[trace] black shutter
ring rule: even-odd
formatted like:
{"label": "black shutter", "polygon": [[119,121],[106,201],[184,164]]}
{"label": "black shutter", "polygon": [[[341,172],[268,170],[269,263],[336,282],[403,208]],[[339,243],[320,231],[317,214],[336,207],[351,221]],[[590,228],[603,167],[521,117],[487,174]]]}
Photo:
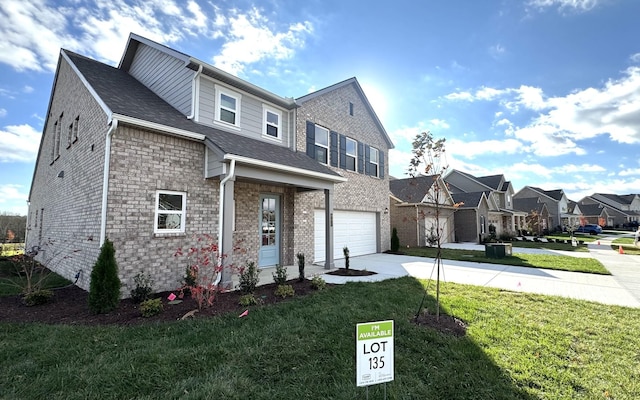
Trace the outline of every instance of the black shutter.
{"label": "black shutter", "polygon": [[339,148],[340,160],[339,164],[340,168],[345,169],[346,169],[346,137],[342,135],[340,135],[339,140]]}
{"label": "black shutter", "polygon": [[358,142],[357,144],[358,154],[357,153],[358,158],[357,162],[358,166],[358,172],[362,174],[366,173],[365,172],[364,151],[364,146],[362,143]]}
{"label": "black shutter", "polygon": [[306,121],[306,154],[313,159],[316,159],[315,138],[315,123],[308,121]]}
{"label": "black shutter", "polygon": [[370,169],[370,147],[369,145],[365,145],[364,148],[364,155],[365,173],[366,175],[370,175],[371,174]]}
{"label": "black shutter", "polygon": [[330,131],[330,152],[329,156],[330,160],[330,165],[334,167],[338,167],[338,133],[334,131]]}
{"label": "black shutter", "polygon": [[378,151],[379,155],[379,176],[380,178],[384,178],[385,174],[385,169],[384,152],[380,150]]}

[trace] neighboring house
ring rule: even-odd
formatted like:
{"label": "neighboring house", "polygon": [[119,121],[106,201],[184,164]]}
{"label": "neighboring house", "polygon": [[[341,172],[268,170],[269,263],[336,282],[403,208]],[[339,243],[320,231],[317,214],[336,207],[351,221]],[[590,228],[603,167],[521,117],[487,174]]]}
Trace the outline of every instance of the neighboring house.
{"label": "neighboring house", "polygon": [[489,198],[487,198],[486,192],[476,192],[468,193],[462,192],[452,193],[453,201],[460,206],[456,209],[454,217],[454,236],[456,242],[476,242],[480,243],[489,233],[489,215],[491,207]]}
{"label": "neighboring house", "polygon": [[531,198],[520,198],[522,199],[515,198],[513,199],[514,205],[514,209],[527,213],[526,221],[528,229],[531,229],[534,234],[542,235],[547,228],[548,230],[549,212],[546,203],[542,202],[539,197],[537,198]]}
{"label": "neighboring house", "polygon": [[589,224],[596,224],[602,226],[610,226],[607,221],[611,221],[612,220],[609,213],[611,209],[601,204],[597,203],[587,203],[585,204],[580,204],[580,213],[581,220],[576,227],[580,225]]}
{"label": "neighboring house", "polygon": [[569,226],[571,221],[577,216],[569,212],[569,201],[562,189],[550,190],[544,190],[540,188],[531,186],[526,186],[513,195],[515,199],[531,198],[538,198],[543,202],[547,204],[549,215],[548,227],[551,231],[564,229],[563,227]]}
{"label": "neighboring house", "polygon": [[454,241],[454,213],[455,209],[453,200],[443,180],[437,175],[431,176],[421,176],[413,178],[393,179],[389,181],[390,195],[390,202],[389,207],[391,219],[391,227],[396,228],[401,245],[420,246],[433,245],[439,233],[440,243],[446,243]]}
{"label": "neighboring house", "polygon": [[568,203],[567,213],[568,217],[562,221],[563,231],[570,228],[574,229],[580,225],[580,216],[583,215],[579,205],[576,201],[569,200]]}
{"label": "neighboring house", "polygon": [[[194,245],[195,236],[210,235],[226,255],[225,262],[240,265],[252,260],[262,267],[294,264],[297,252],[332,268],[335,257],[342,257],[342,246],[349,246],[352,256],[383,251],[389,249],[388,182],[388,150],[394,146],[365,96],[355,77],[295,100],[272,93],[185,54],[132,34],[117,69],[63,49],[60,53],[29,197],[28,248],[40,248],[39,261],[51,260],[46,254],[61,256],[50,268],[69,279],[82,270],[78,285],[88,290],[91,270],[105,237],[114,243],[121,281],[126,286],[139,271],[151,274],[156,290],[174,290],[185,273],[186,262],[173,256],[177,249]],[[229,285],[232,279],[227,268],[223,275],[223,283]]]}
{"label": "neighboring house", "polygon": [[[452,193],[457,202],[456,195],[460,193],[473,193],[484,192],[487,198],[489,207],[488,218],[488,224],[495,226],[497,235],[499,236],[504,233],[509,234],[513,234],[519,229],[524,228],[526,221],[526,213],[514,209],[513,204],[514,189],[510,181],[507,181],[503,175],[496,175],[477,177],[467,173],[453,169],[444,178]],[[480,228],[474,236],[476,241],[482,235],[488,234],[488,230],[483,233]],[[482,226],[479,220],[471,225],[466,229],[468,230],[475,226]],[[477,194],[474,198],[478,199]]]}
{"label": "neighboring house", "polygon": [[590,196],[587,196],[580,200],[580,204],[600,204],[607,207],[607,211],[609,215],[606,225],[615,228],[621,227],[632,222],[640,222],[640,195],[636,194],[620,195],[600,193],[595,193]]}

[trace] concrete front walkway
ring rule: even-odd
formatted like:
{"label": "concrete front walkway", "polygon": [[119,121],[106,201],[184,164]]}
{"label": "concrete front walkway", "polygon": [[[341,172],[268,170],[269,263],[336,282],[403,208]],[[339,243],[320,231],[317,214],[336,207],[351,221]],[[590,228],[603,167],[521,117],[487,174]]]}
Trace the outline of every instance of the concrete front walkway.
{"label": "concrete front walkway", "polygon": [[[498,288],[513,291],[553,295],[608,304],[640,308],[640,256],[619,254],[604,243],[608,238],[600,240],[600,245],[589,245],[590,253],[568,252],[556,252],[565,255],[597,258],[611,272],[611,276],[502,265],[449,260],[442,260],[441,279],[446,282],[451,282]],[[322,277],[329,283],[344,283],[348,281],[376,281],[404,276],[413,276],[420,279],[436,278],[435,259],[399,255],[381,254],[374,254],[350,258],[350,266],[355,269],[367,269],[378,274],[364,277],[345,277],[323,274]],[[484,251],[484,246],[469,244],[450,244],[446,247],[475,249]],[[552,252],[554,251],[523,248],[514,248],[514,252]],[[344,260],[336,260],[336,267],[344,267]]]}

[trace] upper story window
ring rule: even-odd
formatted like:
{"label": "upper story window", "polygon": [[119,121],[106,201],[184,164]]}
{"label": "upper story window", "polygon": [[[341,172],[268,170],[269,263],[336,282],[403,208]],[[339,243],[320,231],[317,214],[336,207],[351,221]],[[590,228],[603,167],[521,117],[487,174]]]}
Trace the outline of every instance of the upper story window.
{"label": "upper story window", "polygon": [[237,127],[240,127],[240,117],[241,95],[220,86],[216,85],[216,102],[215,121]]}
{"label": "upper story window", "polygon": [[350,102],[349,103],[349,115],[352,116],[354,115],[354,103]]}
{"label": "upper story window", "polygon": [[51,157],[51,164],[60,157],[60,150],[61,132],[63,115],[61,113],[59,117],[54,124],[53,135],[53,139]]}
{"label": "upper story window", "polygon": [[345,138],[345,169],[353,171],[356,171],[357,149],[357,142],[350,138]]}
{"label": "upper story window", "polygon": [[266,107],[264,107],[263,118],[263,135],[272,138],[277,139],[281,139],[281,119],[282,121],[281,113],[277,110]]}
{"label": "upper story window", "polygon": [[186,211],[186,192],[162,191],[156,191],[156,198],[154,233],[181,233],[185,232]]}
{"label": "upper story window", "polygon": [[328,164],[329,135],[329,130],[320,126],[315,125],[315,159],[321,163]]}
{"label": "upper story window", "polygon": [[379,175],[379,150],[373,147],[369,147],[369,160],[370,166],[369,164],[370,175],[378,177]]}

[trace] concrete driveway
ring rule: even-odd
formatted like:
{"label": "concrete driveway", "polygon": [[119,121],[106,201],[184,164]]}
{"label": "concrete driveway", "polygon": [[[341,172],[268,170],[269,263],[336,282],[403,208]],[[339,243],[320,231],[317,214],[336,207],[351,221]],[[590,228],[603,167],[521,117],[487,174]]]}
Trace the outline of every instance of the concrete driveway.
{"label": "concrete driveway", "polygon": [[[610,248],[611,238],[600,239],[600,244],[588,245],[589,253],[565,252],[514,247],[514,253],[546,252],[579,257],[590,257],[598,259],[612,274],[611,276],[533,268],[448,260],[442,260],[441,277],[442,281],[490,287],[513,291],[553,295],[596,302],[606,304],[640,308],[640,256],[620,254]],[[404,276],[413,276],[420,279],[436,278],[435,260],[429,258],[384,254],[375,254],[350,258],[350,268],[374,271],[376,275],[361,277],[345,277],[323,274],[325,281],[338,284],[350,281],[377,281]],[[484,251],[484,246],[479,244],[446,244],[445,247],[471,249]],[[336,260],[336,267],[343,267],[343,260]]]}

